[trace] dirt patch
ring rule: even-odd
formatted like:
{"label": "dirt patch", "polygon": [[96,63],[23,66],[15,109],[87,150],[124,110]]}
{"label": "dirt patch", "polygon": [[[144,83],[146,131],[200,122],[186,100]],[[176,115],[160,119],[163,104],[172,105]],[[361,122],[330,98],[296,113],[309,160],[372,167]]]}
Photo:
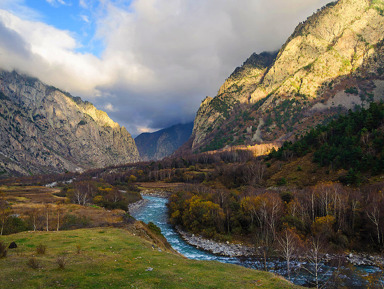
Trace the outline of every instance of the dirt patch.
{"label": "dirt patch", "polygon": [[348,109],[353,109],[356,105],[360,105],[360,107],[363,103],[359,95],[345,93],[344,91],[339,91],[337,94],[329,99],[324,103],[318,103],[314,105],[311,109],[313,111],[323,111],[331,108],[342,107]]}
{"label": "dirt patch", "polygon": [[384,99],[384,80],[375,80],[374,83],[376,87],[375,88],[373,92],[375,101],[379,101]]}

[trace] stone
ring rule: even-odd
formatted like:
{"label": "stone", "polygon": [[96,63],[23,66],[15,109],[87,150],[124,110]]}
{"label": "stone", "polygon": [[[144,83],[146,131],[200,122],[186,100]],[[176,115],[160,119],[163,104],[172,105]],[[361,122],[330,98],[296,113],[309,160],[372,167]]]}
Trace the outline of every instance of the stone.
{"label": "stone", "polygon": [[11,242],[8,248],[10,249],[14,249],[18,247],[16,243],[15,242]]}

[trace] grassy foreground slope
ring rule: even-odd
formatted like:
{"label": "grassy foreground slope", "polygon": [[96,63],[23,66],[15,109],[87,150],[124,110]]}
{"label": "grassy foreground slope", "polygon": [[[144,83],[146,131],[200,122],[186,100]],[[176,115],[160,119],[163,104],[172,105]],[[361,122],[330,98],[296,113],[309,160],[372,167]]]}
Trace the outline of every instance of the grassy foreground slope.
{"label": "grassy foreground slope", "polygon": [[[239,266],[214,262],[199,261],[189,260],[172,253],[160,251],[150,243],[134,235],[127,230],[111,228],[96,228],[54,232],[26,232],[0,237],[0,242],[9,243],[14,240],[18,245],[17,249],[8,250],[7,257],[0,259],[0,278],[2,288],[256,288],[298,288],[279,277],[270,273],[256,271]],[[40,263],[42,268],[34,270],[27,265],[27,261],[34,256]],[[47,246],[46,254],[41,255],[36,254],[36,247],[40,244]],[[59,269],[57,262],[58,256],[65,256],[66,264],[64,269]],[[82,247],[79,254],[77,251],[78,246]],[[145,271],[149,268],[153,268],[153,271]]]}

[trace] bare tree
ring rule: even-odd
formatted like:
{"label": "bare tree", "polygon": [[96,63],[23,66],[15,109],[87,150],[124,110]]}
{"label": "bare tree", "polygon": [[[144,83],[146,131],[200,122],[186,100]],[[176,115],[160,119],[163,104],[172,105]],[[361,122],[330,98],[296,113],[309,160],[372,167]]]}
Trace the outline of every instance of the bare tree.
{"label": "bare tree", "polygon": [[10,209],[6,200],[5,199],[5,193],[0,191],[0,218],[1,226],[0,235],[3,235],[3,233],[5,225],[7,219],[11,213],[11,209]]}
{"label": "bare tree", "polygon": [[262,161],[258,160],[256,161],[251,161],[246,164],[243,168],[243,181],[248,184],[252,185],[256,185],[259,184],[263,180],[266,169],[266,167],[263,163]]}
{"label": "bare tree", "polygon": [[57,226],[56,230],[59,231],[60,225],[62,223],[60,223],[62,211],[62,206],[61,204],[57,204],[56,208],[57,218]]}
{"label": "bare tree", "polygon": [[94,190],[93,186],[90,182],[86,181],[88,182],[80,182],[75,184],[74,189],[73,201],[78,204],[81,205],[86,205],[92,198],[94,194]]}
{"label": "bare tree", "polygon": [[380,231],[380,204],[379,204],[375,202],[371,204],[373,205],[372,206],[371,210],[367,210],[367,215],[370,221],[375,225],[377,237],[377,241],[379,245],[381,244]]}
{"label": "bare tree", "polygon": [[46,223],[46,231],[49,231],[49,214],[50,208],[49,204],[46,204],[45,207]]}
{"label": "bare tree", "polygon": [[377,242],[379,246],[382,244],[381,232],[382,220],[382,216],[383,196],[380,190],[378,193],[377,190],[374,189],[369,192],[368,197],[370,200],[368,207],[366,211],[367,216],[369,219],[374,225],[376,230],[376,234]]}
{"label": "bare tree", "polygon": [[3,207],[2,209],[0,204],[0,218],[1,226],[0,235],[3,235],[3,233],[6,221],[11,213],[11,209],[8,207]]}
{"label": "bare tree", "polygon": [[290,265],[292,260],[296,254],[300,246],[300,239],[296,233],[293,230],[289,229],[285,229],[280,235],[277,239],[278,247],[280,253],[283,259],[285,259],[287,268],[288,279],[290,279],[291,269]]}
{"label": "bare tree", "polygon": [[27,213],[30,219],[31,223],[33,227],[33,230],[36,231],[37,229],[38,222],[39,218],[40,212],[39,208],[35,207],[32,207]]}
{"label": "bare tree", "polygon": [[311,238],[308,243],[307,246],[306,260],[307,260],[309,266],[306,267],[302,266],[302,268],[308,272],[312,276],[314,280],[314,284],[316,288],[320,288],[320,283],[323,277],[327,272],[325,274],[321,274],[322,269],[324,265],[324,262],[326,259],[324,252],[325,252],[325,244],[322,239],[318,236]]}
{"label": "bare tree", "polygon": [[268,267],[267,265],[268,259],[270,255],[271,251],[271,245],[268,241],[268,238],[266,241],[262,241],[260,245],[257,249],[257,251],[261,256],[263,260],[264,270],[267,271],[268,271]]}

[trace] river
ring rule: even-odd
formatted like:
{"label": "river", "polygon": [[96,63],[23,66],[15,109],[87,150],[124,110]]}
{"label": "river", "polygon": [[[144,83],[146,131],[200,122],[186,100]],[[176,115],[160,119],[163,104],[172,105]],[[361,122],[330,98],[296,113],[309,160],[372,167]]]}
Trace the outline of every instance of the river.
{"label": "river", "polygon": [[[133,213],[133,217],[146,223],[151,222],[155,224],[161,229],[162,233],[174,249],[189,259],[216,261],[240,265],[248,268],[259,269],[263,268],[262,260],[252,257],[246,257],[242,258],[218,256],[205,251],[200,250],[186,243],[168,222],[167,205],[168,200],[166,198],[154,196],[142,196],[148,201],[141,208]],[[371,273],[377,272],[377,268],[368,266],[362,267],[355,267],[353,271],[345,267],[340,275],[337,282],[341,282],[341,284],[330,283],[324,288],[334,288],[339,285],[345,286],[348,288],[364,288],[363,281],[360,275],[365,275]],[[293,268],[296,268],[291,276],[290,280],[297,285],[309,286],[312,279],[311,275],[305,271],[299,269],[301,263],[297,262],[293,264]],[[267,264],[271,271],[281,275],[287,278],[287,273],[285,269],[285,263],[282,259],[275,258]],[[322,273],[324,281],[330,278],[336,268],[325,266]]]}

